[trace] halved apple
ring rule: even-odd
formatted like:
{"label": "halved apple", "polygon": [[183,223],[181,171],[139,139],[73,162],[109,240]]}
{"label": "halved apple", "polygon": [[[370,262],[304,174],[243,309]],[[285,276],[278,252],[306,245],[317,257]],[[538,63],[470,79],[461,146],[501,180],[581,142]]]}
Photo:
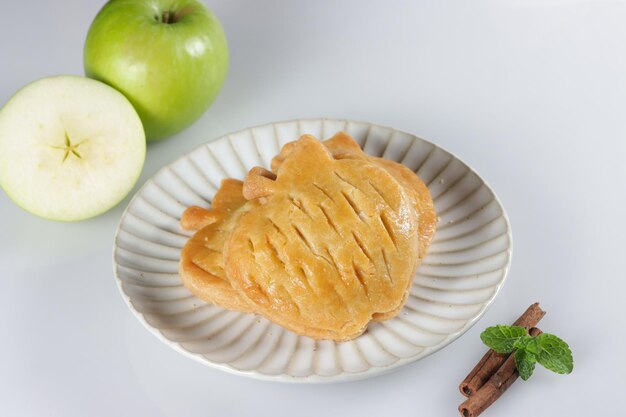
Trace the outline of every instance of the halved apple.
{"label": "halved apple", "polygon": [[144,132],[140,119],[131,104],[121,93],[101,82],[77,76],[57,76],[36,81],[19,90],[0,111],[0,185],[14,202],[31,213],[49,219],[61,221],[76,221],[96,216],[113,207],[127,195],[139,177],[145,159],[146,145]]}

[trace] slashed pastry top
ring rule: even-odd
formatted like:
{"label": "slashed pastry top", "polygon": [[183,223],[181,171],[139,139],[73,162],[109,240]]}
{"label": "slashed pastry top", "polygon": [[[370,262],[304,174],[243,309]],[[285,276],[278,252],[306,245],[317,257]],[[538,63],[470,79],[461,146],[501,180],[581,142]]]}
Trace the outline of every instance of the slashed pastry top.
{"label": "slashed pastry top", "polygon": [[[375,163],[386,169],[397,181],[407,189],[419,215],[420,260],[424,257],[435,233],[437,220],[433,202],[428,188],[416,174],[404,165],[394,161],[365,154],[356,141],[345,132],[340,131],[330,138],[322,142],[328,149],[335,159],[366,159]],[[271,164],[272,171],[276,172],[284,160],[292,151],[298,141],[293,141],[284,145],[278,155],[272,159]]]}
{"label": "slashed pastry top", "polygon": [[234,287],[255,311],[293,331],[313,337],[346,340],[361,334],[373,315],[397,310],[412,279],[419,253],[418,215],[408,191],[385,169],[374,163],[361,159],[335,159],[324,145],[313,137],[306,135],[295,143],[274,174],[261,168],[251,170],[244,183],[243,195],[260,204],[240,217],[224,250],[226,274]]}
{"label": "slashed pastry top", "polygon": [[252,312],[248,304],[243,301],[236,290],[231,285],[224,271],[224,264],[223,251],[225,242],[229,239],[239,217],[255,203],[249,202],[242,195],[243,182],[233,179],[224,179],[215,196],[210,210],[194,206],[188,208],[183,214],[180,225],[186,230],[198,230],[194,236],[187,242],[182,251],[179,272],[185,286],[195,295],[207,302],[233,310]]}
{"label": "slashed pastry top", "polygon": [[[424,257],[435,233],[437,220],[433,202],[428,188],[415,173],[405,166],[397,162],[365,154],[355,140],[344,132],[338,132],[332,137],[322,142],[329,150],[335,159],[364,159],[372,162],[386,169],[407,191],[418,213],[418,229],[420,244],[418,259],[418,265]],[[406,287],[404,296],[396,308],[385,313],[377,313],[372,317],[376,321],[382,321],[387,320],[397,315],[402,308],[409,294],[411,282]],[[291,142],[284,145],[280,152],[271,162],[272,169],[275,173],[284,160],[291,152],[295,146],[296,142]]]}

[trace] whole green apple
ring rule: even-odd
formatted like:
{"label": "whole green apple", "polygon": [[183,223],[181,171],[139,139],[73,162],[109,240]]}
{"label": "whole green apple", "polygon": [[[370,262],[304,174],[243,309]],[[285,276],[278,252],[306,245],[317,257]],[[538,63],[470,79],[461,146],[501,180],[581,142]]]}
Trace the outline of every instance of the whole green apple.
{"label": "whole green apple", "polygon": [[84,68],[87,76],[105,82],[122,92],[131,102],[140,116],[148,140],[156,140],[168,137],[184,129],[200,117],[216,97],[225,79],[228,68],[228,49],[225,35],[217,18],[202,4],[195,0],[110,0],[100,11],[90,27],[84,47]]}

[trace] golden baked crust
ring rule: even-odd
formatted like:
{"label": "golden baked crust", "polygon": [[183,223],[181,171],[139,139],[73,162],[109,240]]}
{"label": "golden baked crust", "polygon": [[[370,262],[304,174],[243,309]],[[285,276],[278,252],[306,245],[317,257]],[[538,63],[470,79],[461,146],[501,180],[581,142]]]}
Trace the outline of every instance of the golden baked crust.
{"label": "golden baked crust", "polygon": [[262,169],[251,170],[244,183],[244,195],[250,199],[259,198],[259,205],[240,217],[224,250],[224,267],[232,285],[254,310],[296,333],[316,338],[348,340],[361,334],[374,314],[396,311],[402,302],[411,283],[419,254],[418,215],[408,191],[385,169],[365,159],[335,159],[323,144],[311,136],[305,135],[294,144],[274,174]]}
{"label": "golden baked crust", "polygon": [[[428,188],[415,173],[405,166],[399,163],[381,158],[370,156],[364,153],[354,139],[344,132],[339,132],[332,137],[322,142],[329,150],[335,159],[366,159],[386,169],[407,191],[418,214],[418,228],[420,247],[417,267],[424,257],[435,233],[437,220],[433,202]],[[296,142],[291,142],[284,145],[280,152],[271,162],[272,171],[276,172],[282,163],[294,149]],[[397,315],[404,305],[412,284],[408,284],[404,296],[397,308],[385,313],[377,313],[372,317],[376,321],[382,321],[387,320]]]}
{"label": "golden baked crust", "polygon": [[194,295],[207,302],[232,310],[247,312],[252,312],[248,304],[244,302],[237,292],[231,285],[224,271],[223,247],[229,237],[239,217],[250,207],[251,202],[246,206],[247,201],[243,196],[242,192],[243,182],[233,179],[225,179],[215,196],[210,210],[199,207],[193,206],[185,210],[181,219],[181,226],[188,230],[199,230],[186,244],[182,250],[179,271],[183,283]]}
{"label": "golden baked crust", "polygon": [[[435,233],[437,220],[433,200],[427,187],[419,177],[406,166],[397,162],[365,154],[355,140],[346,133],[340,131],[330,138],[322,142],[328,149],[335,159],[345,159],[349,158],[369,160],[383,167],[402,185],[407,189],[419,215],[420,259],[424,257]],[[272,159],[271,164],[272,171],[276,172],[284,160],[291,152],[297,141],[293,141],[285,144],[278,155]]]}
{"label": "golden baked crust", "polygon": [[[256,307],[240,296],[238,291],[233,288],[224,270],[223,248],[241,214],[250,208],[245,206],[244,191],[249,199],[266,200],[274,191],[276,176],[273,172],[257,167],[251,170],[249,176],[257,179],[248,182],[245,191],[240,181],[229,179],[223,181],[210,210],[198,207],[188,207],[181,220],[181,226],[188,230],[199,230],[184,248],[181,258],[180,274],[187,288],[200,298],[208,302],[233,310],[253,313]],[[323,142],[335,159],[365,159],[384,168],[404,187],[418,214],[419,255],[416,266],[423,257],[435,231],[436,217],[431,197],[426,186],[411,170],[396,162],[369,156],[363,153],[358,144],[347,134],[341,132]],[[412,282],[408,281],[406,289],[396,308],[385,312],[372,314],[375,321],[385,320],[395,316],[402,309]],[[279,154],[272,161],[272,168],[275,173],[299,142],[295,141],[285,145]],[[330,338],[338,339],[337,335]]]}

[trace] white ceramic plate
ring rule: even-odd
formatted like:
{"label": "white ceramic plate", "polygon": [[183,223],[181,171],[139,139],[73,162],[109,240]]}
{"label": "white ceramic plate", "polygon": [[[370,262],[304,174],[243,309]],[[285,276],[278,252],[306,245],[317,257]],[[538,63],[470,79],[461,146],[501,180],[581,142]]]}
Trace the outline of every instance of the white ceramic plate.
{"label": "white ceramic plate", "polygon": [[[511,257],[510,227],[503,209],[493,192],[477,174],[450,153],[418,137],[393,129],[372,124],[342,120],[317,119],[274,123],[240,131],[203,145],[162,169],[138,191],[121,218],[114,242],[114,272],[123,297],[137,318],[162,341],[182,353],[204,364],[231,372],[264,379],[307,382],[342,381],[363,378],[382,373],[422,358],[444,347],[469,329],[482,315],[493,300],[504,282]],[[328,138],[341,129],[352,135],[367,153],[403,163],[416,172],[429,187],[439,216],[438,229],[427,256],[417,272],[406,306],[397,317],[382,323],[371,323],[363,335],[350,342],[317,341],[296,335],[258,316],[228,311],[205,303],[194,296],[183,286],[177,273],[180,251],[190,234],[180,229],[179,220],[186,207],[192,205],[208,206],[222,178],[229,177],[242,179],[251,167],[258,165],[267,167],[282,145],[307,132],[321,138]]]}

